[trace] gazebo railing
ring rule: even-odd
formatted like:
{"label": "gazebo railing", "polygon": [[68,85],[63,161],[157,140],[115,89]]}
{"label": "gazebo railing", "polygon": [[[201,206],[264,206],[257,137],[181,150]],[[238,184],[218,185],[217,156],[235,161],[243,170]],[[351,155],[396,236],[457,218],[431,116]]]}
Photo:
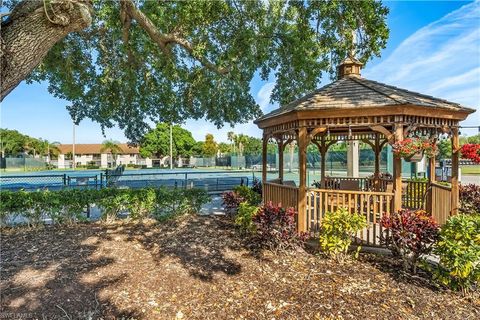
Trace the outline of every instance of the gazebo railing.
{"label": "gazebo railing", "polygon": [[298,193],[299,191],[297,187],[269,182],[265,182],[263,185],[263,197],[264,201],[272,201],[277,206],[280,202],[283,207],[291,207],[298,208]]}
{"label": "gazebo railing", "polygon": [[339,208],[346,208],[349,212],[364,215],[367,221],[367,227],[365,228],[356,235],[356,242],[368,245],[376,246],[380,245],[379,237],[383,230],[380,221],[384,215],[388,215],[392,212],[393,198],[393,193],[383,192],[356,191],[342,190],[317,189],[308,189],[307,194],[307,210],[306,214],[307,228],[308,232],[313,236],[317,236],[323,219],[326,213],[337,210]]}
{"label": "gazebo railing", "polygon": [[431,183],[429,192],[431,193],[428,199],[429,203],[426,207],[431,208],[431,213],[433,217],[438,224],[443,225],[450,216],[453,208],[451,198],[451,187],[446,186],[434,183]]}
{"label": "gazebo railing", "polygon": [[402,193],[402,207],[412,209],[425,209],[426,201],[426,194],[429,186],[429,182],[425,181],[412,181],[408,180],[403,182],[406,184],[406,189]]}
{"label": "gazebo railing", "polygon": [[[387,192],[387,184],[393,184],[393,180],[381,178],[376,181],[372,178],[334,177],[325,177],[325,185],[324,189],[335,190],[342,190],[342,184],[349,183],[350,185],[354,184],[356,188],[358,182],[358,187],[356,191],[366,191]],[[429,183],[426,181],[421,181],[403,180],[402,201],[402,207],[412,209],[425,209],[425,198]]]}

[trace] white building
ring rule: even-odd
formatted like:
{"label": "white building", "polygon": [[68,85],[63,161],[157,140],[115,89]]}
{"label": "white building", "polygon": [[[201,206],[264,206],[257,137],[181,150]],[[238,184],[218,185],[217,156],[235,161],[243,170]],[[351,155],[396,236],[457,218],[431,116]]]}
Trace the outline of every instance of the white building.
{"label": "white building", "polygon": [[[132,147],[125,144],[119,144],[119,146],[122,151],[115,155],[115,157],[107,150],[102,152],[103,144],[75,144],[75,162],[77,166],[84,166],[89,165],[98,166],[102,168],[114,167],[116,165],[140,165],[148,167],[152,167],[152,161],[148,158],[143,158],[140,156],[138,147]],[[60,152],[58,156],[58,168],[72,168],[73,166],[72,156],[73,152],[73,148],[71,144],[63,144],[58,146]]]}

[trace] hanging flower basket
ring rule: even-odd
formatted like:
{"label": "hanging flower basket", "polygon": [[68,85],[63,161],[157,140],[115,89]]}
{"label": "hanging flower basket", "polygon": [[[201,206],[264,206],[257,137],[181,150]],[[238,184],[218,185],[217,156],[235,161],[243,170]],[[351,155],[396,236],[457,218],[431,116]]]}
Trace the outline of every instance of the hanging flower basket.
{"label": "hanging flower basket", "polygon": [[409,162],[419,162],[423,159],[424,153],[423,149],[421,152],[414,153],[413,155],[404,158],[404,159]]}
{"label": "hanging flower basket", "polygon": [[422,159],[424,154],[428,158],[436,157],[437,152],[437,148],[435,144],[431,142],[427,139],[421,138],[408,138],[401,141],[394,143],[392,147],[394,154],[403,158],[407,161],[414,162],[418,162]]}

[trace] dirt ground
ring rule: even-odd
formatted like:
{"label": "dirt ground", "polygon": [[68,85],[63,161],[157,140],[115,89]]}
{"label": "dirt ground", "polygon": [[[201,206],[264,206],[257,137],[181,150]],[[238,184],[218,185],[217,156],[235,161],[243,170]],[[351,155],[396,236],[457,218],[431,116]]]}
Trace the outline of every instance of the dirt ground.
{"label": "dirt ground", "polygon": [[1,307],[0,318],[47,319],[309,319],[480,319],[480,301],[437,288],[424,278],[401,275],[399,263],[390,258],[364,254],[356,261],[338,265],[320,256],[304,252],[288,254],[259,253],[249,250],[247,241],[238,235],[226,217],[192,216],[158,225],[151,223],[136,224],[120,222],[112,225],[89,224],[58,228],[2,230],[1,239]]}

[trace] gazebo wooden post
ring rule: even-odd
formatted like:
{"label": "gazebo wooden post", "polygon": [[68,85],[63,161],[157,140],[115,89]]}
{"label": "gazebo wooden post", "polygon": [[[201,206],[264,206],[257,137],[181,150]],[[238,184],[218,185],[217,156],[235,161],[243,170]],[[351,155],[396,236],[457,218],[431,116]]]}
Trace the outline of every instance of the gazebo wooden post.
{"label": "gazebo wooden post", "polygon": [[379,133],[375,134],[375,138],[374,151],[375,155],[374,174],[374,190],[378,191],[379,189],[380,183],[379,178],[380,180],[380,142]]}
{"label": "gazebo wooden post", "polygon": [[321,187],[324,188],[325,188],[326,185],[325,180],[326,159],[326,147],[325,138],[323,135],[321,138],[320,152],[321,156]]}
{"label": "gazebo wooden post", "polygon": [[452,157],[451,166],[452,166],[451,170],[452,174],[451,181],[451,203],[452,209],[451,214],[454,215],[458,213],[459,199],[459,184],[458,180],[459,172],[459,155],[460,151],[459,140],[459,131],[456,127],[452,129],[452,135],[451,139],[452,147]]}
{"label": "gazebo wooden post", "polygon": [[[402,160],[400,156],[394,154],[393,165],[393,171],[394,193],[394,212],[401,210],[402,204]],[[403,125],[400,123],[395,123],[395,141],[403,141]]]}
{"label": "gazebo wooden post", "polygon": [[429,159],[429,182],[431,183],[436,181],[436,175],[435,171],[436,163],[435,157],[433,157]]}
{"label": "gazebo wooden post", "polygon": [[426,200],[427,198],[425,209],[428,213],[432,213],[433,207],[433,194],[431,188],[432,182],[433,184],[436,180],[435,168],[436,164],[435,161],[435,157],[431,157],[433,158],[429,158],[428,177],[429,179],[427,195]]}
{"label": "gazebo wooden post", "polygon": [[299,172],[299,177],[298,200],[298,232],[307,232],[306,217],[306,155],[306,151],[308,142],[307,131],[307,127],[301,127],[298,131]]}
{"label": "gazebo wooden post", "polygon": [[281,184],[282,182],[283,184],[284,172],[284,148],[283,139],[280,137],[278,140],[277,144],[278,144],[279,161],[278,168],[279,172],[278,173],[278,178]]}
{"label": "gazebo wooden post", "polygon": [[[431,157],[430,159],[429,157],[428,176],[429,182],[428,186],[431,187],[431,184],[435,182],[436,181],[436,177],[435,168],[436,164],[435,157]],[[433,195],[431,188],[428,188],[427,199],[426,197],[427,201],[425,208],[425,209],[428,213],[432,213],[433,205],[432,207]],[[436,144],[437,140],[434,140],[435,145]]]}
{"label": "gazebo wooden post", "polygon": [[262,143],[262,185],[264,185],[266,183],[267,179],[267,153],[268,139],[268,135],[264,134],[263,136]]}

